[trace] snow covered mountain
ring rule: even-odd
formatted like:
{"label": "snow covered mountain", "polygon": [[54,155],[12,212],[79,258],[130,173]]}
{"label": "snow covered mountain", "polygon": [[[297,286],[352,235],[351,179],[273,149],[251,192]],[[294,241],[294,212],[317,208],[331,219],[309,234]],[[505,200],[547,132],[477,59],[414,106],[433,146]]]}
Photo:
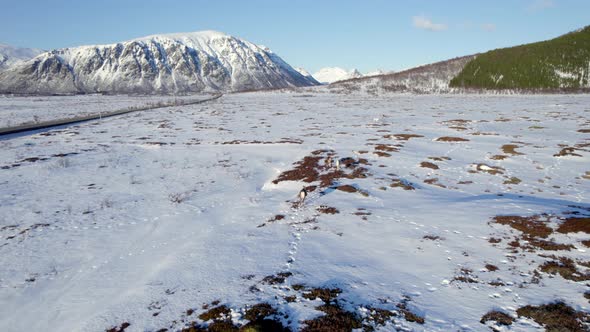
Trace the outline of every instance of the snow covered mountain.
{"label": "snow covered mountain", "polygon": [[476,58],[478,55],[469,55],[417,67],[402,71],[376,76],[365,75],[364,77],[338,82],[329,87],[335,90],[342,89],[343,92],[348,91],[357,91],[361,90],[372,93],[385,92],[403,92],[426,93],[434,93],[449,92],[454,89],[449,86],[449,82],[463,69],[468,62]]}
{"label": "snow covered mountain", "polygon": [[336,67],[327,67],[321,69],[312,75],[318,81],[324,84],[329,84],[338,81],[361,77],[363,76],[357,69],[353,69],[348,71],[342,68]]}
{"label": "snow covered mountain", "polygon": [[259,89],[310,86],[318,83],[303,76],[270,50],[241,39],[215,31],[203,31],[201,32],[155,35],[109,45],[82,46],[73,48],[59,49],[44,53],[26,62],[13,65],[0,74],[0,92],[53,94],[52,93],[174,93],[206,91],[234,91]]}
{"label": "snow covered mountain", "polygon": [[39,49],[25,48],[21,48],[8,45],[4,44],[0,44],[0,68],[7,67],[16,63],[20,61],[28,60],[33,58],[43,52],[43,51]]}
{"label": "snow covered mountain", "polygon": [[302,75],[312,81],[317,85],[322,84],[316,80],[307,70],[301,67],[295,67],[295,70],[299,72]]}

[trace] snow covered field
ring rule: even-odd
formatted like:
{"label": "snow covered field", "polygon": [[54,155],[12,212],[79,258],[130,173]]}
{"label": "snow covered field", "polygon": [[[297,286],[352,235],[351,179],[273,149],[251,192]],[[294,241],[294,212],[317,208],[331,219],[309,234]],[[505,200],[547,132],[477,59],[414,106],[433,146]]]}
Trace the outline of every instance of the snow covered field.
{"label": "snow covered field", "polygon": [[[328,325],[341,330],[490,331],[480,320],[491,310],[513,323],[495,327],[507,331],[542,330],[534,318],[535,307],[560,300],[578,312],[590,312],[586,283],[590,278],[590,203],[590,96],[518,96],[402,95],[376,96],[270,92],[227,95],[211,103],[147,111],[0,141],[0,331],[120,331],[174,331],[193,326],[237,327],[267,316],[294,330]],[[43,105],[70,114],[78,97],[43,98]],[[2,121],[22,119],[14,113],[6,117],[7,105],[32,105],[34,99],[2,100]],[[104,103],[127,105],[128,98],[94,97],[87,102],[94,110]],[[310,195],[298,207],[296,195],[306,185]]]}
{"label": "snow covered field", "polygon": [[165,103],[169,104],[175,102],[175,100],[182,101],[198,100],[204,98],[205,94],[201,95],[171,96],[142,96],[138,95],[120,96],[87,95],[65,96],[49,96],[19,97],[4,95],[0,95],[0,127],[11,127],[26,124],[32,124],[40,122],[96,114],[100,112],[107,112],[127,109],[131,107],[137,108]]}

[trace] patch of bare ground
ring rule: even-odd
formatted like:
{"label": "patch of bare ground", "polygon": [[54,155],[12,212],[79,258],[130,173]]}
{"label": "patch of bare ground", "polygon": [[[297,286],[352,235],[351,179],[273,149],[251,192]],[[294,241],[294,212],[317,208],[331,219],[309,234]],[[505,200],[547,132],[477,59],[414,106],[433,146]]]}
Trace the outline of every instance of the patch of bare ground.
{"label": "patch of bare ground", "polygon": [[522,180],[516,177],[511,177],[503,182],[503,184],[510,184],[517,185],[521,183],[522,181]]}
{"label": "patch of bare ground", "polygon": [[264,277],[262,281],[263,283],[271,285],[280,284],[284,283],[286,279],[293,275],[292,274],[291,272],[280,272],[275,275],[272,275]]}
{"label": "patch of bare ground", "polygon": [[260,224],[258,227],[262,227],[266,226],[266,223],[273,223],[277,221],[283,220],[285,217],[285,215],[279,214],[278,214],[271,218],[265,223]]}
{"label": "patch of bare ground", "polygon": [[461,268],[459,271],[458,275],[457,275],[450,281],[452,282],[473,283],[479,283],[476,276],[473,275],[473,271],[469,269],[465,268]]}
{"label": "patch of bare ground", "polygon": [[493,272],[498,270],[500,269],[496,266],[491,264],[486,264],[485,267],[489,272]]}
{"label": "patch of bare ground", "polygon": [[516,312],[519,317],[528,317],[544,327],[547,332],[581,332],[588,331],[588,323],[590,323],[590,315],[587,313],[575,310],[563,302],[557,302],[548,304],[536,306],[529,305],[519,308]]}
{"label": "patch of bare ground", "polygon": [[509,156],[503,155],[495,155],[490,157],[491,160],[503,160],[507,158]]}
{"label": "patch of bare ground", "polygon": [[583,179],[590,180],[590,171],[586,171],[584,175],[582,175],[582,177]]}
{"label": "patch of bare ground", "polygon": [[439,156],[441,157],[428,157],[428,159],[436,161],[447,161],[452,159],[449,157],[443,156]]}
{"label": "patch of bare ground", "polygon": [[385,135],[384,138],[391,138],[393,137],[397,139],[397,140],[406,141],[407,141],[413,138],[420,138],[424,137],[423,135],[415,134],[396,134],[392,135]]}
{"label": "patch of bare ground", "polygon": [[486,164],[480,163],[478,164],[472,164],[473,169],[468,172],[470,172],[474,173],[475,172],[484,172],[493,175],[503,174],[505,170],[501,167],[497,166],[491,166]]}
{"label": "patch of bare ground", "polygon": [[524,217],[522,216],[508,215],[506,216],[497,216],[493,218],[493,222],[498,224],[505,225],[509,226],[531,237],[537,237],[546,238],[553,233],[552,229],[546,225],[550,221],[548,216],[535,215]]}
{"label": "patch of bare ground", "polygon": [[541,271],[549,274],[556,275],[558,274],[565,279],[576,281],[586,281],[590,280],[590,274],[580,272],[577,268],[575,263],[572,259],[565,257],[556,257],[556,260],[546,262],[539,267]]}
{"label": "patch of bare ground", "polygon": [[583,133],[590,133],[590,129],[579,129],[578,132]]}
{"label": "patch of bare ground", "polygon": [[557,232],[564,233],[574,233],[581,232],[585,233],[590,234],[590,218],[575,218],[571,217],[566,219],[557,229]]}
{"label": "patch of bare ground", "polygon": [[392,179],[392,184],[391,182],[390,187],[395,188],[401,188],[405,190],[415,190],[416,188],[412,183],[406,180],[397,178],[393,178],[395,179]]}
{"label": "patch of bare ground", "polygon": [[323,158],[320,156],[307,156],[302,160],[295,163],[295,167],[291,170],[286,171],[280,174],[278,178],[272,181],[275,185],[283,181],[300,181],[311,182],[316,181],[319,175],[318,169],[320,168],[319,162]]}
{"label": "patch of bare ground", "polygon": [[424,161],[420,164],[421,167],[426,168],[434,169],[435,170],[440,168],[435,164],[430,162]]}
{"label": "patch of bare ground", "polygon": [[323,206],[319,206],[316,210],[321,213],[326,214],[338,214],[339,212],[339,210],[333,207],[326,206],[322,205]]}
{"label": "patch of bare ground", "polygon": [[[312,156],[306,156],[300,161],[295,163],[293,169],[281,173],[278,178],[272,181],[275,185],[283,181],[294,181],[319,182],[319,189],[333,186],[339,179],[359,179],[366,178],[370,175],[367,168],[359,165],[370,165],[367,159],[361,158],[356,159],[348,157],[338,159],[336,163],[333,159],[335,156],[332,150],[317,150],[312,152]],[[315,190],[318,186],[315,185],[306,187]],[[360,192],[366,194],[364,191],[358,190]],[[347,186],[343,189],[347,190]]]}
{"label": "patch of bare ground", "polygon": [[564,148],[563,148],[557,153],[552,156],[556,157],[560,157],[571,156],[582,157],[582,155],[575,152],[580,149],[578,149],[574,147],[566,147]]}
{"label": "patch of bare ground", "polygon": [[485,324],[489,321],[492,321],[499,325],[503,325],[506,326],[510,325],[514,322],[514,318],[503,312],[497,311],[490,311],[487,313],[481,318],[480,323]]}
{"label": "patch of bare ground", "polygon": [[280,139],[282,140],[274,141],[268,141],[250,140],[252,141],[244,140],[237,140],[221,142],[220,144],[223,145],[229,145],[250,144],[254,145],[267,144],[301,144],[304,142],[303,141],[299,139],[285,138]]}
{"label": "patch of bare ground", "polygon": [[420,324],[424,324],[425,322],[425,318],[411,311],[408,307],[408,303],[409,303],[411,299],[409,297],[405,297],[397,306],[399,310],[406,320],[410,322],[414,322]]}
{"label": "patch of bare ground", "polygon": [[444,238],[436,235],[427,235],[423,236],[423,239],[431,240],[433,241],[444,240]]}
{"label": "patch of bare ground", "polygon": [[519,148],[519,146],[514,144],[506,144],[501,147],[501,148],[504,154],[507,154],[515,156],[516,155],[524,155],[524,154],[517,151],[516,152],[516,148]]}
{"label": "patch of bare ground", "polygon": [[438,178],[431,178],[423,181],[424,183],[437,186],[443,188],[447,188],[444,184],[440,183]]}
{"label": "patch of bare ground", "polygon": [[120,325],[121,326],[113,327],[111,328],[106,330],[106,332],[122,332],[130,326],[131,326],[131,324],[127,322],[125,322]]}
{"label": "patch of bare ground", "polygon": [[341,185],[336,187],[335,188],[335,189],[348,193],[357,193],[357,192],[366,197],[370,195],[365,191],[359,189],[351,185]]}
{"label": "patch of bare ground", "polygon": [[436,141],[441,142],[465,142],[470,140],[468,139],[467,139],[459,137],[444,136],[436,139]]}
{"label": "patch of bare ground", "polygon": [[249,320],[249,323],[240,328],[240,331],[247,332],[275,332],[273,331],[282,332],[290,331],[288,327],[284,327],[280,320],[270,318],[277,315],[277,310],[267,303],[259,303],[247,309],[243,318]]}

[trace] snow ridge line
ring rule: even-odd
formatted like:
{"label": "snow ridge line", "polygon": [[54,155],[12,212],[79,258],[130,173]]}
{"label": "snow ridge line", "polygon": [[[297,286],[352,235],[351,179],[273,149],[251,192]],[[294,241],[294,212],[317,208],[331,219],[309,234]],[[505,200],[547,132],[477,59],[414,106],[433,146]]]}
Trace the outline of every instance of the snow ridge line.
{"label": "snow ridge line", "polygon": [[96,113],[85,116],[62,119],[48,121],[32,124],[28,124],[11,127],[0,128],[0,136],[13,134],[42,129],[45,129],[60,126],[75,124],[87,121],[98,120],[104,118],[136,112],[161,108],[165,108],[177,106],[183,106],[199,104],[218,99],[224,95],[222,94],[217,94],[210,98],[200,100],[183,102],[183,101],[163,104],[130,109],[125,109],[102,113]]}

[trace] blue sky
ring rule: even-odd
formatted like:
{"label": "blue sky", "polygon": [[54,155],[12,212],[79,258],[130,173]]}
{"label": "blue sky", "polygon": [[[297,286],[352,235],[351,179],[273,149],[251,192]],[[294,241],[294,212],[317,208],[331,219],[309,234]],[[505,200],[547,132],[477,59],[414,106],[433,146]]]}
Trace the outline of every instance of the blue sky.
{"label": "blue sky", "polygon": [[99,1],[31,0],[0,0],[0,43],[18,46],[48,49],[89,44],[111,43],[157,33],[182,32],[204,30],[218,30],[270,48],[293,66],[301,66],[312,72],[327,66],[357,68],[363,72],[377,69],[398,70],[436,61],[496,48],[548,39],[590,24],[590,1],[586,0],[425,0],[405,1],[383,0],[350,1],[314,0],[225,0],[205,1],[103,0]]}

